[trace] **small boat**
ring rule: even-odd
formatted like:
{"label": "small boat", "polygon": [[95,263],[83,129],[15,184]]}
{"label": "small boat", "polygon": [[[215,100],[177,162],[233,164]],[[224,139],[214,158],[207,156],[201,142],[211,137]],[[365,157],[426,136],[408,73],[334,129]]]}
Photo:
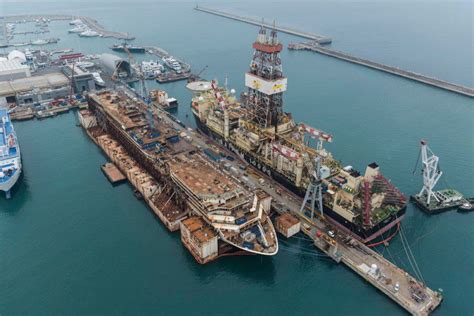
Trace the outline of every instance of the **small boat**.
{"label": "small boat", "polygon": [[32,41],[31,44],[34,45],[41,45],[48,44],[49,42],[49,41],[42,39],[37,39],[39,40]]}
{"label": "small boat", "polygon": [[466,202],[462,204],[458,207],[458,211],[461,212],[466,212],[473,211],[474,209],[474,198],[468,198],[470,199],[466,199]]}
{"label": "small boat", "polygon": [[70,21],[69,24],[72,25],[76,25],[81,24],[83,23],[81,19],[77,19]]}
{"label": "small boat", "polygon": [[83,25],[79,25],[73,28],[68,31],[70,33],[81,33],[87,31],[87,28]]}
{"label": "small boat", "polygon": [[138,200],[142,200],[143,198],[143,197],[142,193],[135,189],[133,195],[134,193],[134,195]]}
{"label": "small boat", "polygon": [[40,120],[56,116],[56,113],[51,111],[38,111],[35,115],[35,117],[39,120]]}

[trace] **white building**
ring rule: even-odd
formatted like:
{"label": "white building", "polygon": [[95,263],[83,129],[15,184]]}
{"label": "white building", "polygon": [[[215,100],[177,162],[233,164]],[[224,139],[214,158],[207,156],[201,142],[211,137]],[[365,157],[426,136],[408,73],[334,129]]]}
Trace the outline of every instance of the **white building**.
{"label": "white building", "polygon": [[17,58],[12,59],[0,61],[0,81],[8,81],[30,77],[31,75],[30,69],[28,65],[24,65],[21,63],[21,59]]}

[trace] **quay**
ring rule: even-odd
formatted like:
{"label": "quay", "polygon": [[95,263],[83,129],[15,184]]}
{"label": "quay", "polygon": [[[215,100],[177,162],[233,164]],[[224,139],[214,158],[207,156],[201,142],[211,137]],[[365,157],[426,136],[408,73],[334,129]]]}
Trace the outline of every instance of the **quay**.
{"label": "quay", "polygon": [[242,22],[258,26],[262,26],[270,29],[274,29],[280,32],[285,33],[312,40],[320,44],[329,44],[333,41],[331,38],[326,36],[320,35],[314,33],[302,31],[290,28],[267,23],[261,20],[258,20],[220,11],[200,6],[197,5],[194,9],[203,12],[223,17]]}
{"label": "quay", "polygon": [[[411,314],[421,316],[428,315],[440,305],[443,299],[440,293],[429,288],[423,283],[392,263],[360,241],[352,237],[343,231],[339,230],[334,238],[330,237],[327,232],[335,228],[322,216],[315,216],[312,220],[299,210],[303,200],[252,166],[249,166],[252,172],[248,171],[249,176],[257,187],[265,190],[275,201],[274,209],[280,216],[288,213],[299,219],[302,232],[314,241],[316,247],[336,262],[344,264]],[[263,184],[257,180],[262,178],[266,179]]]}
{"label": "quay", "polygon": [[126,180],[126,178],[123,174],[114,164],[109,162],[101,166],[101,169],[109,181],[113,184],[117,184],[121,183]]}
{"label": "quay", "polygon": [[427,76],[395,67],[357,57],[348,54],[323,47],[314,42],[308,42],[304,43],[291,43],[288,45],[288,49],[293,50],[306,50],[343,60],[381,71],[419,82],[435,87],[473,98],[474,96],[474,89],[469,87],[447,82],[439,79]]}

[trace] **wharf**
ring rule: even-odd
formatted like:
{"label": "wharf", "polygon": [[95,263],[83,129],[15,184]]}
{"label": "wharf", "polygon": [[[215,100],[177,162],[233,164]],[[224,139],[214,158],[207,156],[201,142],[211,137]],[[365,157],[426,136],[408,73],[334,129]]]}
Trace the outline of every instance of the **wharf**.
{"label": "wharf", "polygon": [[330,44],[333,40],[329,37],[324,36],[309,32],[302,31],[286,27],[274,25],[275,24],[266,23],[262,20],[259,20],[241,16],[200,6],[197,6],[193,9],[203,12],[223,17],[242,22],[258,26],[262,26],[270,29],[274,29],[280,32],[285,33],[312,40],[320,44]]}
{"label": "wharf", "polygon": [[473,98],[474,96],[474,89],[469,87],[447,82],[442,80],[420,74],[384,64],[353,56],[349,54],[322,47],[314,42],[308,42],[306,43],[291,43],[288,45],[288,49],[293,50],[307,50],[350,62],[381,71],[426,84],[435,87],[453,92]]}
{"label": "wharf", "polygon": [[[443,298],[440,293],[429,288],[421,282],[410,275],[361,242],[339,231],[334,239],[325,234],[328,228],[324,220],[318,219],[311,220],[305,216],[298,212],[294,212],[306,225],[302,225],[302,232],[315,241],[314,245],[337,262],[342,262],[348,267],[391,299],[413,315],[428,315],[439,306]],[[321,236],[317,237],[319,231]]]}
{"label": "wharf", "polygon": [[112,163],[107,163],[103,165],[102,164],[101,169],[108,179],[112,184],[118,184],[126,180],[126,178],[120,170]]}
{"label": "wharf", "polygon": [[[413,315],[428,315],[440,305],[443,298],[441,294],[429,288],[424,284],[410,275],[405,271],[395,265],[376,252],[343,231],[337,231],[335,238],[329,237],[326,232],[335,228],[325,219],[316,215],[312,222],[308,217],[301,213],[300,209],[303,199],[290,191],[254,167],[249,165],[246,170],[249,185],[263,190],[274,198],[272,204],[275,211],[281,214],[288,212],[296,216],[301,222],[301,231],[313,240],[315,246],[335,261],[344,264],[407,311]],[[229,155],[234,155],[223,146],[218,149]],[[238,168],[240,164],[237,159],[233,162],[229,162]],[[377,266],[376,272],[373,271],[373,265]],[[212,144],[219,146],[213,141],[208,140]],[[258,179],[266,179],[263,183]],[[210,145],[202,144],[203,148]]]}

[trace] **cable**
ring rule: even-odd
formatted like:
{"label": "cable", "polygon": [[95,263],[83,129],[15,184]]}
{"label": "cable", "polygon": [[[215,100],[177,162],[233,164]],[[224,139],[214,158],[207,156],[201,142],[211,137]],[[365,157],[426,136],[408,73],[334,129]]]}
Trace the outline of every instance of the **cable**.
{"label": "cable", "polygon": [[[403,229],[401,226],[400,233],[400,234],[402,238],[402,242],[403,246],[406,251],[411,264],[412,264],[412,268],[414,268],[414,271],[418,278],[424,283],[425,283],[424,279],[412,251],[409,245],[405,235],[403,231]],[[412,261],[413,259],[413,265],[410,259],[410,254],[411,256]],[[406,249],[405,247],[406,244]],[[408,248],[408,252],[407,250]]]}

